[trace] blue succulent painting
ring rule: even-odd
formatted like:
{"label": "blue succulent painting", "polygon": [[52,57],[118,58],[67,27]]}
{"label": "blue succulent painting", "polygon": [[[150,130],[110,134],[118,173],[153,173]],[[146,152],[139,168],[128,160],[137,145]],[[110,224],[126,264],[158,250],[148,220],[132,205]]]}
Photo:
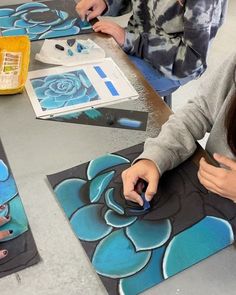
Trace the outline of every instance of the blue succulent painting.
{"label": "blue succulent painting", "polygon": [[49,3],[33,2],[22,4],[18,6],[11,6],[0,8],[0,30],[3,36],[9,36],[28,35],[31,40],[45,39],[66,36],[75,35],[85,31],[91,30],[91,24],[86,21],[82,22],[75,13],[75,2],[71,0],[63,1],[58,0],[56,1],[50,1]]}
{"label": "blue succulent painting", "polygon": [[73,231],[84,247],[91,262],[107,289],[109,294],[124,294],[131,295],[138,294],[215,253],[233,243],[236,214],[236,205],[231,201],[209,193],[200,184],[197,179],[197,168],[190,160],[172,171],[165,173],[161,179],[158,192],[151,203],[151,211],[142,216],[134,216],[127,214],[127,204],[122,195],[122,189],[121,172],[128,167],[133,160],[141,153],[143,146],[142,144],[118,152],[114,154],[107,154],[82,165],[48,176],[49,181],[54,189],[56,197],[70,222]]}
{"label": "blue succulent painting", "polygon": [[[27,218],[13,177],[10,170],[2,145],[0,140],[0,219],[0,234],[0,252],[5,251],[6,255],[0,255],[0,278],[4,276],[36,263],[39,261],[38,253],[29,227]],[[6,232],[11,233],[5,236],[1,235]]]}
{"label": "blue succulent painting", "polygon": [[61,74],[51,75],[46,77],[42,77],[35,79],[31,79],[31,83],[35,92],[37,98],[41,106],[42,110],[51,110],[69,106],[78,105],[99,99],[98,93],[96,91],[91,82],[83,70],[75,71]]}

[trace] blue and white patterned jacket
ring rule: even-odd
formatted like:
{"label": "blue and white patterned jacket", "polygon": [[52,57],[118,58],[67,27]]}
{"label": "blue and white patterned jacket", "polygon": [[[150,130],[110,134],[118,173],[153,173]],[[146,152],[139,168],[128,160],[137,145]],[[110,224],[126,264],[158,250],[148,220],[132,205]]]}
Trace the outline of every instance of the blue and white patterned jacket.
{"label": "blue and white patterned jacket", "polygon": [[123,47],[124,51],[130,54],[135,55],[148,61],[156,68],[166,76],[175,79],[180,79],[189,77],[194,79],[202,74],[206,68],[206,58],[211,39],[214,38],[224,19],[227,5],[227,0],[182,0],[183,6],[176,0],[107,0],[108,10],[106,14],[114,16],[120,15],[132,10],[133,12],[128,24],[126,31],[125,43]]}

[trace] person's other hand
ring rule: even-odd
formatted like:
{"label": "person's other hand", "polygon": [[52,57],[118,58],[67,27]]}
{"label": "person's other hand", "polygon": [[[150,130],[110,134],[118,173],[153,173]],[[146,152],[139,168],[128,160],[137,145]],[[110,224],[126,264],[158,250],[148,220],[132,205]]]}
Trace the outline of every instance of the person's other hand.
{"label": "person's other hand", "polygon": [[214,154],[214,159],[221,164],[222,164],[227,168],[218,167],[208,164],[203,157],[200,161],[200,165],[198,173],[198,177],[201,184],[208,190],[219,195],[230,199],[236,202],[236,162],[229,158],[218,154]]}
{"label": "person's other hand", "polygon": [[160,176],[159,172],[154,162],[150,160],[145,159],[141,159],[143,160],[140,160],[132,166],[122,172],[123,190],[124,195],[126,199],[137,203],[141,206],[143,205],[143,201],[141,197],[135,190],[135,186],[137,182],[140,178],[146,181],[148,184],[145,194],[146,201],[150,201],[153,197],[157,191],[158,184]]}
{"label": "person's other hand", "polygon": [[93,30],[96,32],[100,32],[111,35],[120,46],[122,46],[124,45],[125,37],[125,31],[122,27],[115,23],[110,21],[103,20],[96,22],[93,26]]}
{"label": "person's other hand", "polygon": [[91,20],[96,17],[101,15],[106,8],[106,4],[104,0],[80,0],[76,6],[76,10],[82,21],[87,20],[87,21]]}

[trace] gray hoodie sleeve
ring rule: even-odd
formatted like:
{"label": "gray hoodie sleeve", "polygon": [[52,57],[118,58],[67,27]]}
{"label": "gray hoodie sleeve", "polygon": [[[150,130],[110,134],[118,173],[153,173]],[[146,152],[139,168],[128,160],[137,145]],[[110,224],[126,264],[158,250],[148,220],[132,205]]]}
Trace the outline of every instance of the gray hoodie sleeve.
{"label": "gray hoodie sleeve", "polygon": [[169,120],[163,125],[160,134],[155,138],[150,138],[146,140],[143,153],[135,160],[146,158],[155,162],[161,174],[173,168],[185,160],[193,154],[196,148],[196,140],[199,140],[203,138],[206,132],[210,132],[215,121],[221,109],[225,99],[233,87],[235,92],[234,83],[236,59],[236,54],[222,64],[221,67],[214,71],[214,73],[207,73],[203,82],[200,93],[193,100],[189,100],[187,104],[182,109],[170,116]]}

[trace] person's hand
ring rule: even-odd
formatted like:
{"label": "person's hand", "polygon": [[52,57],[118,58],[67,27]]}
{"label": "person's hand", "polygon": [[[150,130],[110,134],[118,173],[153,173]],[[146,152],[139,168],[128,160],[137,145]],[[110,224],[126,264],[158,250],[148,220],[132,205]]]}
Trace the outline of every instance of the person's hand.
{"label": "person's hand", "polygon": [[216,167],[207,163],[203,157],[200,161],[200,165],[198,173],[198,177],[201,184],[208,190],[219,195],[230,199],[236,202],[236,162],[229,158],[218,154],[214,154],[214,159],[221,164],[222,164],[227,168]]}
{"label": "person's hand", "polygon": [[104,0],[80,0],[76,6],[76,10],[82,21],[87,20],[87,21],[91,20],[96,17],[101,15],[106,8],[106,4]]}
{"label": "person's hand", "polygon": [[96,32],[100,32],[105,33],[111,35],[120,46],[122,46],[124,45],[125,37],[125,31],[122,27],[115,23],[110,21],[102,20],[97,22],[93,25],[93,30]]}
{"label": "person's hand", "polygon": [[146,201],[150,201],[153,197],[157,191],[158,184],[160,176],[159,172],[154,162],[150,160],[144,159],[140,160],[132,166],[122,172],[123,190],[124,195],[127,200],[130,200],[137,203],[141,206],[143,205],[143,201],[141,197],[135,190],[135,186],[137,182],[140,178],[146,181],[148,184],[145,194]]}

